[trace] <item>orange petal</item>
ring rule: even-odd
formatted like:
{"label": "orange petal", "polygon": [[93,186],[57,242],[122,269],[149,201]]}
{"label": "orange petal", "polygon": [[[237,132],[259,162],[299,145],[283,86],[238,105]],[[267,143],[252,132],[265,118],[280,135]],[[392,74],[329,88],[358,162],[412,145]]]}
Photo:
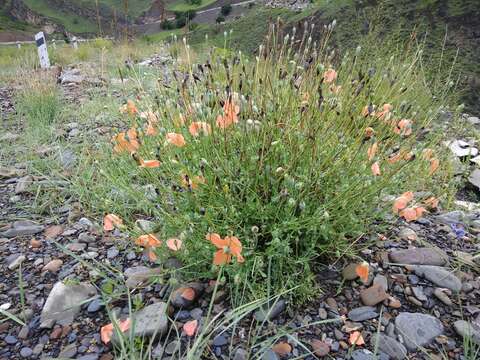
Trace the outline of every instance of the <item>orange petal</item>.
{"label": "orange petal", "polygon": [[196,137],[200,135],[200,133],[203,133],[203,135],[209,135],[211,132],[211,128],[209,124],[205,122],[192,122],[189,127],[189,131],[192,136]]}
{"label": "orange petal", "polygon": [[227,245],[230,249],[231,253],[236,257],[241,256],[242,246],[242,245],[240,241],[237,237],[232,236],[228,236],[223,240],[227,241],[228,245]]}
{"label": "orange petal", "polygon": [[171,238],[166,241],[166,243],[167,247],[173,251],[177,251],[181,249],[182,245],[182,240],[181,240],[177,238]]}
{"label": "orange petal", "polygon": [[414,195],[412,191],[406,191],[408,192],[404,192],[401,196],[405,198],[409,202],[413,200],[414,199]]}
{"label": "orange petal", "polygon": [[140,163],[141,161],[140,167],[145,168],[156,168],[160,166],[160,161],[156,160],[141,160]]}
{"label": "orange petal", "polygon": [[145,234],[147,235],[142,235],[136,239],[135,244],[146,248],[155,247],[161,246],[161,241],[153,234]]}
{"label": "orange petal", "polygon": [[365,284],[368,280],[369,274],[369,264],[366,262],[362,262],[361,264],[357,265],[355,269],[356,273]]}
{"label": "orange petal", "polygon": [[225,253],[223,249],[219,249],[214,255],[213,264],[216,265],[224,265],[230,263],[231,259],[231,255],[226,253]]}
{"label": "orange petal", "polygon": [[223,249],[224,247],[229,245],[229,243],[226,239],[222,239],[219,234],[215,233],[210,233],[206,235],[206,239],[210,241],[213,244],[219,249]]}
{"label": "orange petal", "polygon": [[333,69],[329,69],[325,71],[323,75],[323,78],[326,83],[330,83],[334,82],[337,78],[337,72]]}
{"label": "orange petal", "polygon": [[109,214],[104,217],[104,223],[103,227],[105,231],[110,231],[114,230],[114,228],[119,226],[123,224],[123,221],[117,215],[113,214]]}
{"label": "orange petal", "polygon": [[416,211],[415,208],[406,208],[401,211],[400,211],[399,215],[404,218],[407,222],[413,221],[418,219],[418,216]]}
{"label": "orange petal", "polygon": [[150,136],[154,136],[158,134],[158,130],[155,127],[151,122],[148,122],[146,133],[146,135]]}
{"label": "orange petal", "polygon": [[406,198],[402,196],[401,196],[397,198],[396,198],[393,204],[393,208],[392,209],[394,213],[398,214],[399,211],[404,209],[407,207],[409,200]]}
{"label": "orange petal", "polygon": [[197,330],[198,325],[198,321],[196,320],[190,320],[192,321],[187,321],[183,326],[183,330],[187,336],[191,337],[194,336]]}
{"label": "orange petal", "polygon": [[289,343],[285,342],[281,342],[276,344],[272,347],[272,351],[274,352],[281,357],[285,357],[289,355],[292,351],[292,347]]}
{"label": "orange petal", "polygon": [[185,139],[184,139],[183,135],[176,133],[167,133],[166,138],[167,142],[170,144],[172,144],[178,147],[182,147],[186,145]]}
{"label": "orange petal", "polygon": [[427,212],[427,210],[423,207],[416,207],[415,210],[417,218],[418,219],[422,217],[425,212]]}
{"label": "orange petal", "polygon": [[349,337],[349,343],[352,345],[360,346],[365,344],[362,334],[358,331],[355,331],[351,333]]}
{"label": "orange petal", "polygon": [[439,167],[440,163],[438,159],[434,158],[433,157],[430,161],[430,165],[429,174],[430,176],[434,174],[437,170]]}
{"label": "orange petal", "polygon": [[182,291],[181,296],[182,297],[187,300],[192,301],[196,298],[195,297],[196,294],[194,289],[190,287],[187,287]]}
{"label": "orange petal", "polygon": [[381,175],[380,167],[378,162],[376,162],[371,165],[371,170],[374,176],[378,176]]}
{"label": "orange petal", "polygon": [[150,261],[155,262],[157,260],[157,256],[154,251],[150,248],[148,248],[147,253],[147,255]]}
{"label": "orange petal", "polygon": [[[108,344],[111,340],[112,334],[113,336],[113,331],[114,327],[112,323],[111,323],[101,327],[100,333],[101,335],[101,339],[104,344]],[[125,319],[127,320],[119,321],[118,326],[119,330],[122,332],[127,332],[130,327],[130,320],[129,318]]]}

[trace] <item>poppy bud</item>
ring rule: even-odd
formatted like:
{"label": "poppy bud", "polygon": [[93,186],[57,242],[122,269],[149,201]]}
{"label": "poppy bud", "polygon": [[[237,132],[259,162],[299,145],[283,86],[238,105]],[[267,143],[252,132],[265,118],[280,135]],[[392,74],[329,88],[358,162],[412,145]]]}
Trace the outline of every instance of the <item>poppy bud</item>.
{"label": "poppy bud", "polygon": [[255,225],[251,227],[251,229],[252,233],[256,234],[260,231],[259,230],[258,226]]}

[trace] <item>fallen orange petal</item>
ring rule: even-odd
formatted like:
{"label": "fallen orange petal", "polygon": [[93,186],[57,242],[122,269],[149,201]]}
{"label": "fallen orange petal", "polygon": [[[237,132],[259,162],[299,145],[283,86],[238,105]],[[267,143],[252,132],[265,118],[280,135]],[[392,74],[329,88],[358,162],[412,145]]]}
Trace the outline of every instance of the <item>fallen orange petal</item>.
{"label": "fallen orange petal", "polygon": [[365,344],[362,334],[358,331],[355,331],[351,333],[349,337],[349,343],[352,345],[360,346]]}
{"label": "fallen orange petal", "polygon": [[364,283],[368,281],[369,273],[369,264],[366,262],[362,262],[361,264],[357,265],[355,269],[356,273]]}
{"label": "fallen orange petal", "polygon": [[121,218],[114,214],[107,214],[104,218],[104,223],[103,227],[105,231],[110,231],[114,230],[114,228],[123,224],[123,222]]}
{"label": "fallen orange petal", "polygon": [[194,336],[196,332],[198,325],[198,321],[196,320],[190,320],[192,321],[188,321],[183,325],[183,329],[186,335],[190,337]]}
{"label": "fallen orange petal", "polygon": [[175,133],[171,132],[172,133],[167,133],[166,138],[167,142],[170,144],[172,144],[178,147],[182,147],[186,145],[185,139],[184,138],[182,134]]}
{"label": "fallen orange petal", "polygon": [[156,160],[141,160],[139,166],[143,168],[156,168],[160,166],[160,161]]}
{"label": "fallen orange petal", "polygon": [[[104,326],[100,328],[101,339],[104,344],[108,344],[111,340],[111,338],[113,334],[114,327],[112,323],[111,323]],[[122,321],[120,320],[118,324],[118,327],[121,332],[127,332],[130,327],[130,320],[128,317],[127,319]]]}
{"label": "fallen orange petal", "polygon": [[284,357],[288,355],[292,352],[292,347],[289,343],[285,342],[279,342],[272,347],[272,351],[276,353],[278,355],[282,357]]}
{"label": "fallen orange petal", "polygon": [[381,175],[380,167],[378,162],[376,162],[371,165],[371,170],[374,176],[378,176]]}
{"label": "fallen orange petal", "polygon": [[432,158],[430,161],[430,165],[429,174],[430,176],[434,174],[438,169],[440,164],[439,160],[435,158]]}
{"label": "fallen orange petal", "polygon": [[407,222],[410,222],[418,219],[418,217],[417,212],[415,208],[406,208],[401,211],[400,211],[399,215],[404,218]]}

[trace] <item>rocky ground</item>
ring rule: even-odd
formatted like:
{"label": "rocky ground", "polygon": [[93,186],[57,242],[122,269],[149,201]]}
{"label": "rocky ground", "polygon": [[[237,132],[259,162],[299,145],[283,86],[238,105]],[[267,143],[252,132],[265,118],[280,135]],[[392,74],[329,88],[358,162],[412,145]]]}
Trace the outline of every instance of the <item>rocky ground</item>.
{"label": "rocky ground", "polygon": [[[33,213],[30,206],[36,197],[31,185],[46,180],[28,173],[28,167],[12,158],[0,168],[0,309],[16,316],[24,325],[12,320],[0,321],[0,360],[60,358],[90,360],[114,358],[113,346],[102,344],[99,328],[110,322],[106,307],[120,319],[128,317],[135,320],[135,336],[163,335],[162,341],[154,342],[152,357],[159,359],[179,359],[179,349],[185,349],[191,341],[182,329],[186,321],[197,320],[203,326],[211,299],[214,294],[213,314],[231,310],[228,293],[221,287],[214,293],[214,282],[183,283],[180,278],[169,282],[162,268],[174,269],[181,265],[173,258],[161,267],[152,265],[138,249],[133,248],[127,235],[117,230],[108,235],[103,232],[98,219],[86,216],[79,203],[72,199],[48,213]],[[329,267],[318,264],[318,298],[301,307],[295,307],[281,299],[271,305],[271,310],[259,309],[241,321],[235,331],[218,332],[210,339],[205,359],[247,359],[251,345],[249,336],[253,323],[258,326],[259,338],[264,339],[288,328],[289,337],[284,337],[263,354],[253,354],[251,358],[271,359],[322,358],[365,360],[374,359],[375,347],[380,359],[471,359],[463,339],[469,337],[480,346],[480,240],[480,206],[464,201],[456,203],[460,210],[433,213],[410,224],[392,218],[385,233],[369,235],[365,240],[369,245],[360,254],[370,265],[368,280],[360,280],[355,270],[357,263],[343,257]],[[85,87],[102,87],[102,81],[89,81],[76,69],[64,69],[60,82],[66,101],[80,103],[87,101]],[[93,123],[91,129],[67,122],[60,130],[72,141],[82,132],[108,133],[100,123]],[[473,142],[447,144],[453,155],[465,163],[476,155]],[[3,116],[11,118],[15,113],[11,88],[1,88],[0,103]],[[4,120],[1,141],[15,142],[21,134],[21,129]],[[160,55],[145,62],[144,66],[156,66],[166,61]],[[145,220],[137,222],[137,226],[146,231],[152,224]],[[64,165],[75,160],[75,154],[62,155]],[[128,290],[135,297],[130,310],[126,295]],[[476,175],[469,175],[475,191]],[[474,117],[466,117],[464,121],[475,122]]]}

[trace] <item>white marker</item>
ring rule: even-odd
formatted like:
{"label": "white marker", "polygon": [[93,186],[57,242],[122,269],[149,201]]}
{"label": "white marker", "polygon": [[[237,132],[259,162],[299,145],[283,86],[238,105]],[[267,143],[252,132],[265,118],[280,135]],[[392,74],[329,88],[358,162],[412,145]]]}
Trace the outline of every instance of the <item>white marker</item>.
{"label": "white marker", "polygon": [[77,50],[78,48],[78,44],[77,39],[78,38],[74,37],[72,39],[72,44],[74,49]]}
{"label": "white marker", "polygon": [[49,58],[47,48],[45,37],[43,32],[40,32],[35,35],[35,39],[38,51],[38,53],[40,61],[41,68],[49,68],[50,66]]}
{"label": "white marker", "polygon": [[21,49],[21,44],[18,40],[16,43],[17,48],[20,49]]}
{"label": "white marker", "polygon": [[56,48],[56,41],[54,38],[52,41],[52,46],[55,50]]}

